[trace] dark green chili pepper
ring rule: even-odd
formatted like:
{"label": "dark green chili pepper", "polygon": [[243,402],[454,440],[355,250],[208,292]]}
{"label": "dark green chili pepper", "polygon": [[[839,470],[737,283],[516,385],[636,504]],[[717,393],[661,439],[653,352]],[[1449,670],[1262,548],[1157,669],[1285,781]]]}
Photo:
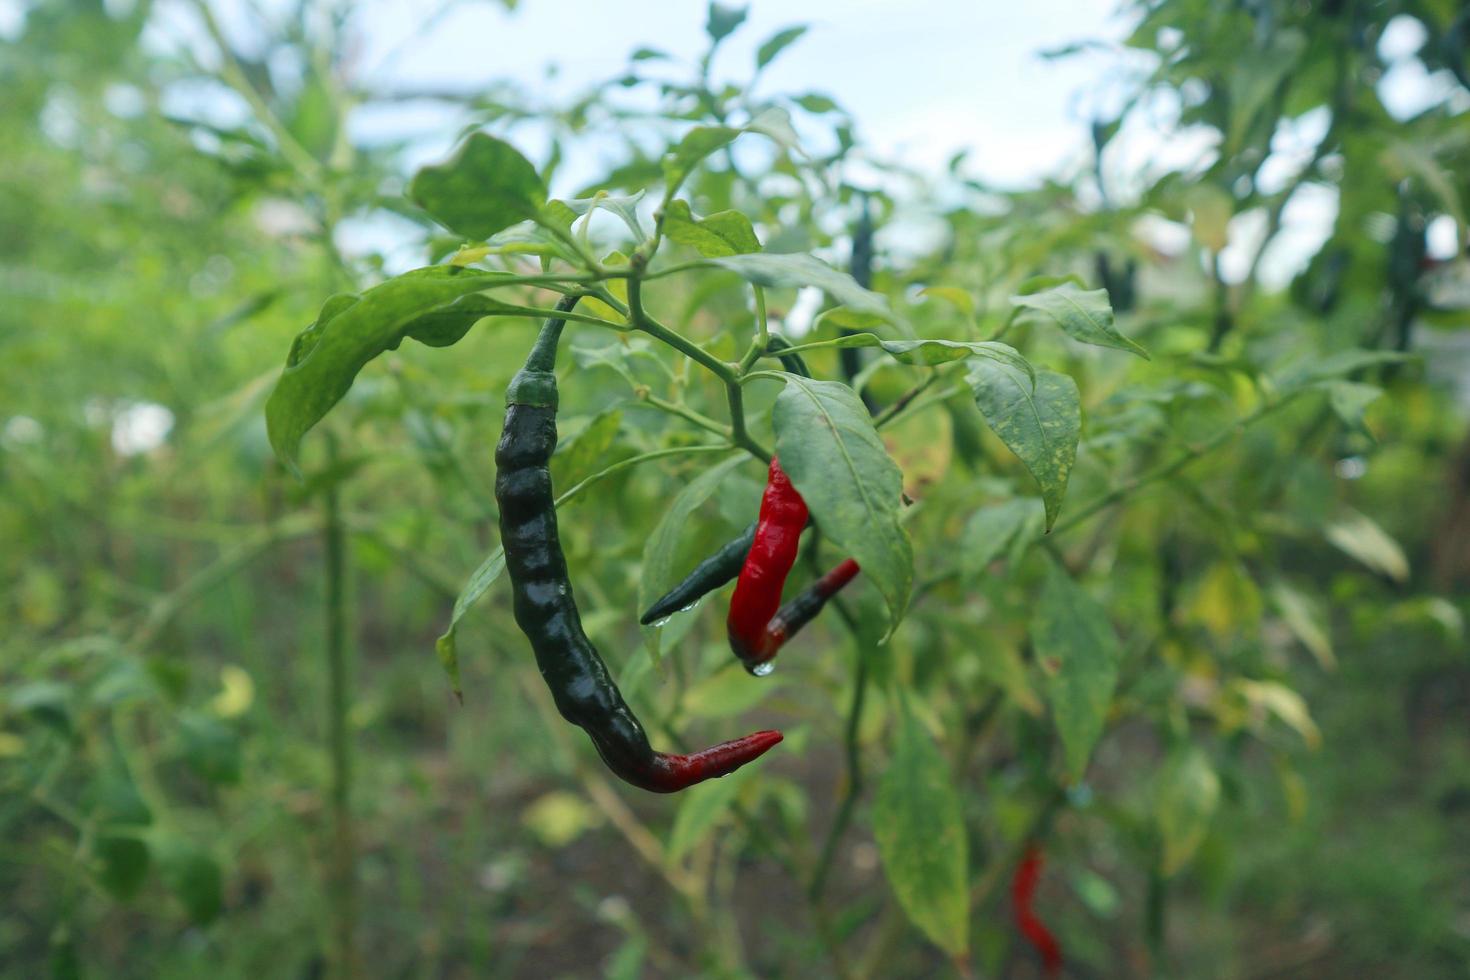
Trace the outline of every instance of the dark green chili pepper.
{"label": "dark green chili pepper", "polygon": [[[506,568],[511,580],[515,621],[531,642],[540,670],[564,719],[584,729],[609,768],[626,782],[653,792],[674,792],[709,778],[727,775],[761,755],[783,739],[778,731],[761,731],[687,756],[656,753],[581,625],[561,547],[548,463],[556,445],[557,386],[553,370],[564,319],[547,320],[522,370],[515,375],[506,391],[507,408],[502,435],[495,454],[497,469],[495,489]],[[570,311],[577,297],[567,297],[557,305],[560,312]]]}
{"label": "dark green chili pepper", "polygon": [[640,618],[641,625],[652,625],[683,609],[690,607],[704,595],[721,587],[738,576],[754,540],[756,525],[753,521],[743,532],[696,566],[687,577],[649,607]]}
{"label": "dark green chili pepper", "polygon": [[[651,605],[639,618],[642,625],[652,625],[692,605],[705,595],[720,588],[738,576],[754,541],[757,525],[753,521],[741,533],[698,564],[684,579]],[[765,355],[778,358],[788,372],[807,378],[812,376],[800,353],[785,353],[793,346],[785,338],[773,333],[766,344]]]}

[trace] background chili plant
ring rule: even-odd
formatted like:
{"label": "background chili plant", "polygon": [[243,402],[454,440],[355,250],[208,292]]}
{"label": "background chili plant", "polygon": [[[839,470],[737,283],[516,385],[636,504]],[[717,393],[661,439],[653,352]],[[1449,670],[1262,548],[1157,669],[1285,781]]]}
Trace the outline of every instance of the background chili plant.
{"label": "background chili plant", "polygon": [[[1012,868],[1034,842],[1048,855],[1033,907],[1080,974],[1456,974],[1463,960],[1465,741],[1463,400],[1465,128],[1464,17],[1450,5],[1225,5],[1166,2],[1141,7],[1118,78],[1128,97],[1096,118],[1092,164],[1016,194],[977,183],[959,158],[946,175],[919,175],[872,155],[833,91],[769,95],[749,82],[777,57],[801,57],[799,27],[760,40],[751,64],[730,57],[744,14],[711,6],[707,48],[689,64],[645,48],[611,84],[563,107],[518,92],[432,93],[461,112],[471,151],[411,183],[398,146],[355,142],[352,112],[399,98],[352,74],[350,12],[263,20],[266,48],[244,54],[201,4],[190,15],[201,41],[163,53],[138,41],[154,9],[35,4],[5,48],[5,243],[3,500],[5,612],[0,760],[5,828],[2,968],[17,975],[336,974],[911,975],[945,968],[1027,976],[1042,969],[1007,903]],[[555,486],[586,625],[660,745],[783,726],[788,741],[752,768],[668,800],[622,790],[552,710],[497,579],[493,460],[504,389],[530,343],[537,310],[568,284],[605,291],[568,332]],[[910,509],[887,491],[877,536],[830,499],[852,483],[792,473],[819,519],[794,582],[857,554],[865,574],[756,681],[732,663],[722,626],[728,589],[654,627],[633,626],[647,603],[755,517],[765,451],[830,466],[813,403],[880,437],[859,460],[864,480],[902,479]],[[1338,200],[1333,233],[1287,289],[1265,276],[1292,207],[1325,190]],[[390,213],[410,223],[421,264],[460,271],[392,276],[402,260],[343,253],[353,220]],[[1177,169],[1129,167],[1129,133],[1158,120],[1210,148]],[[1409,117],[1388,111],[1377,79],[1407,58],[1435,74],[1441,97]],[[776,361],[741,363],[763,328],[791,335],[818,382],[773,378]],[[232,90],[247,110],[232,123],[168,100],[189,84]],[[126,438],[158,407],[174,420],[164,444],[139,453]],[[1424,34],[1414,55],[1390,57],[1379,42],[1395,16]],[[607,158],[596,181],[569,187],[561,171]],[[135,90],[142,108],[118,113],[118,81]],[[825,294],[811,319],[795,286]]]}

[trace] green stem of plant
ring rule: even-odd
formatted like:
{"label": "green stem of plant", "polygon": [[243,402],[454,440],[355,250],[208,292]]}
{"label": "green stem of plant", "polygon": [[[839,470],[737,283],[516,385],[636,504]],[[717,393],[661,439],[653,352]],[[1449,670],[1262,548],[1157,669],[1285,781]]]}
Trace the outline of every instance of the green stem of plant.
{"label": "green stem of plant", "polygon": [[869,674],[869,650],[861,639],[856,620],[840,597],[833,604],[850,632],[856,656],[853,690],[847,713],[844,736],[844,751],[847,765],[846,782],[842,800],[827,834],[810,882],[809,895],[813,902],[821,902],[840,840],[850,823],[863,787],[862,757],[859,744],[859,730],[864,707]]}
{"label": "green stem of plant", "polygon": [[732,451],[731,445],[702,445],[671,447],[644,453],[614,463],[602,470],[587,477],[570,488],[556,498],[555,506],[559,507],[577,496],[594,484],[617,473],[645,462],[670,456],[697,453],[724,453]]}
{"label": "green stem of plant", "polygon": [[646,392],[639,395],[640,402],[681,418],[709,432],[721,435],[728,439],[731,437],[731,428],[680,403],[672,402]]}
{"label": "green stem of plant", "polygon": [[[633,266],[634,274],[628,280],[627,314],[633,326],[683,353],[715,374],[725,384],[731,420],[731,440],[734,445],[767,462],[771,459],[771,453],[758,443],[748,432],[743,409],[742,376],[739,366],[718,359],[678,333],[668,328],[646,313],[642,305],[640,267],[645,260],[637,256]],[[779,379],[780,375],[771,374]]]}
{"label": "green stem of plant", "polygon": [[325,594],[325,649],[328,678],[328,715],[331,764],[331,791],[332,837],[329,891],[331,906],[335,972],[338,977],[354,978],[360,975],[355,946],[357,910],[354,826],[351,813],[352,763],[349,724],[350,690],[347,639],[345,528],[341,515],[338,486],[334,482],[322,493]]}
{"label": "green stem of plant", "polygon": [[880,428],[889,423],[907,408],[917,397],[934,384],[938,377],[937,373],[931,372],[925,379],[905,393],[874,417],[873,422],[875,428]]}
{"label": "green stem of plant", "polygon": [[1171,459],[1139,474],[1072,512],[1054,526],[1051,533],[1056,534],[1082,523],[1099,512],[1115,504],[1141,488],[1174,475],[1196,460],[1206,455],[1246,430],[1250,426],[1285,406],[1295,399],[1300,392],[1293,392],[1278,400],[1269,402],[1209,438],[1205,442],[1189,447]]}
{"label": "green stem of plant", "polygon": [[753,286],[756,309],[756,319],[757,329],[756,334],[749,348],[739,364],[739,370],[742,374],[755,364],[765,351],[770,340],[767,309],[763,287]]}
{"label": "green stem of plant", "polygon": [[701,365],[726,383],[734,382],[737,376],[733,366],[713,356],[688,339],[649,316],[643,307],[641,295],[642,278],[635,275],[627,279],[628,291],[627,314],[633,327],[676,349]]}

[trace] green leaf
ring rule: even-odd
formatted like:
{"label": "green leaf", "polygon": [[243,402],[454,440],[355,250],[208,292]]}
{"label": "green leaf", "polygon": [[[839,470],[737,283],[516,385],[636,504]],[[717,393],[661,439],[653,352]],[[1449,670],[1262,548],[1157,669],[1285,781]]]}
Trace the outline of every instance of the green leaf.
{"label": "green leaf", "polygon": [[497,546],[473,573],[455,600],[449,624],[445,631],[436,641],[436,654],[451,683],[455,695],[462,700],[462,692],[457,649],[457,627],[469,609],[503,573],[505,566],[503,547]]}
{"label": "green leaf", "polygon": [[670,203],[663,218],[663,229],[666,236],[673,241],[693,248],[705,257],[722,257],[760,251],[761,246],[749,219],[739,211],[729,210],[718,212],[700,219],[693,215],[687,202],[677,199]]}
{"label": "green leaf", "polygon": [[837,102],[830,97],[820,93],[812,92],[795,97],[792,101],[808,112],[819,115],[836,111],[840,108]]}
{"label": "green leaf", "polygon": [[1345,516],[1326,527],[1325,536],[1329,542],[1370,569],[1400,583],[1408,579],[1410,568],[1407,557],[1398,543],[1370,518],[1360,512],[1348,511]]}
{"label": "green leaf", "polygon": [[961,801],[943,754],[909,711],[904,709],[895,750],[879,784],[873,807],[873,830],[887,879],[907,917],[932,941],[953,956],[962,956],[968,951],[970,911],[968,845]]}
{"label": "green leaf", "polygon": [[754,284],[770,288],[790,288],[815,287],[823,290],[844,306],[861,313],[868,313],[893,322],[894,316],[885,297],[862,287],[848,275],[832,268],[808,253],[764,254],[730,256],[710,259],[707,264],[732,271]]}
{"label": "green leaf", "polygon": [[975,511],[968,520],[960,538],[960,566],[970,582],[984,573],[988,566],[1005,551],[1008,544],[1034,520],[1040,521],[1043,511],[1036,498],[1015,498]]}
{"label": "green leaf", "polygon": [[710,2],[707,15],[706,32],[713,42],[717,44],[739,27],[746,19],[749,8],[716,2]]}
{"label": "green leaf", "polygon": [[[879,348],[902,363],[919,366],[934,366],[971,357],[986,358],[1022,371],[1034,382],[1035,372],[1031,364],[1015,349],[1003,343],[991,341],[977,342],[965,342],[937,339],[885,340],[872,333],[854,333],[834,338],[824,344],[837,348],[857,347]],[[846,308],[839,307],[822,315],[821,319],[842,325],[841,318],[827,315]]]}
{"label": "green leaf", "polygon": [[700,162],[713,153],[723,148],[744,133],[752,132],[762,134],[793,151],[799,150],[799,140],[791,123],[789,114],[782,108],[767,109],[741,128],[724,125],[694,127],[666,154],[662,163],[665,178],[670,188],[677,188]]}
{"label": "green leaf", "polygon": [[1063,747],[1067,771],[1074,782],[1082,777],[1093,748],[1103,731],[1116,683],[1121,652],[1117,636],[1104,608],[1076,584],[1059,565],[1051,565],[1031,621],[1031,637],[1036,656],[1046,676],[1047,695]]}
{"label": "green leaf", "polygon": [[690,129],[666,155],[662,164],[666,180],[670,187],[677,187],[702,160],[730,143],[745,130],[729,126],[701,126]]}
{"label": "green leaf", "polygon": [[1285,392],[1336,379],[1365,368],[1406,361],[1412,359],[1414,355],[1396,351],[1349,349],[1328,354],[1311,357],[1298,367],[1284,374],[1278,383],[1281,390]]}
{"label": "green leaf", "polygon": [[747,767],[721,779],[709,780],[685,791],[681,796],[679,808],[675,815],[666,850],[666,858],[671,862],[677,862],[709,835],[726,817],[739,793],[756,771],[756,767]]}
{"label": "green leaf", "polygon": [[1172,876],[1184,867],[1193,856],[1204,839],[1218,804],[1220,793],[1220,780],[1205,753],[1196,746],[1190,745],[1174,752],[1161,770],[1155,790],[1154,812],[1162,843],[1162,874]]}
{"label": "green leaf", "polygon": [[822,531],[838,549],[854,558],[884,599],[889,615],[889,635],[904,615],[912,585],[913,555],[908,535],[899,522],[903,474],[888,455],[866,409],[852,389],[838,382],[814,381],[786,373],[786,386],[777,398],[772,412],[777,452],[783,466]]}
{"label": "green leaf", "polygon": [[384,351],[395,349],[407,335],[439,347],[458,339],[479,316],[473,304],[455,312],[440,309],[469,294],[517,280],[517,277],[450,266],[416,269],[365,291],[360,297],[336,296],[326,301],[316,322],[296,337],[284,368],[265,406],[270,443],[281,462],[299,476],[297,457],[301,438],[347,393],[360,369]]}
{"label": "green leaf", "polygon": [[622,413],[620,408],[613,406],[605,409],[589,421],[587,425],[561,441],[556,448],[550,463],[553,486],[570,486],[593,471],[593,467],[612,446],[621,427]]}
{"label": "green leaf", "polygon": [[751,683],[749,678],[743,671],[725,670],[710,674],[689,687],[681,701],[682,709],[689,718],[716,719],[741,716],[784,686],[784,679],[778,675],[765,678],[759,683]]}
{"label": "green leaf", "polygon": [[756,66],[758,70],[765,67],[787,47],[800,38],[809,29],[804,25],[797,25],[781,30],[767,40],[758,48],[756,58]]}
{"label": "green leaf", "polygon": [[992,360],[976,360],[966,374],[978,408],[996,435],[1013,451],[1040,486],[1046,513],[1046,531],[1050,531],[1058,516],[1075,459],[1081,428],[1080,397],[1075,383],[1069,376],[1049,371],[1035,372],[1035,383],[1014,365]]}
{"label": "green leaf", "polygon": [[534,166],[511,145],[487,134],[478,132],[469,136],[446,163],[421,168],[413,177],[409,190],[409,197],[442,225],[473,240],[483,240],[518,222],[537,218],[546,200],[545,188]]}
{"label": "green leaf", "polygon": [[1338,417],[1349,429],[1365,434],[1370,434],[1365,424],[1364,417],[1367,407],[1383,394],[1383,389],[1375,385],[1346,381],[1334,381],[1328,383],[1327,388],[1330,407]]}
{"label": "green leaf", "polygon": [[190,919],[197,924],[205,925],[217,918],[222,908],[222,873],[219,865],[209,853],[185,838],[168,832],[158,831],[149,836],[162,880],[165,885],[181,903]]}
{"label": "green leaf", "polygon": [[1114,325],[1114,316],[1106,289],[1082,290],[1073,283],[1068,282],[1044,290],[1012,296],[1010,301],[1019,308],[1043,314],[1060,326],[1069,336],[1082,343],[1128,351],[1146,359],[1151,357],[1144,348],[1121,334]]}
{"label": "green leaf", "polygon": [[568,230],[577,218],[599,209],[604,210],[618,217],[629,229],[636,241],[641,242],[647,238],[637,207],[646,192],[641,190],[636,194],[629,196],[616,196],[600,193],[589,198],[560,200],[555,198],[546,205],[546,217]]}
{"label": "green leaf", "polygon": [[180,735],[185,763],[200,777],[213,784],[234,784],[239,782],[241,774],[241,749],[239,736],[233,727],[207,713],[190,711],[180,716]]}
{"label": "green leaf", "polygon": [[125,901],[135,896],[146,880],[151,862],[150,852],[145,841],[133,835],[115,835],[102,831],[93,843],[93,851],[98,864],[97,873],[98,883],[116,900]]}
{"label": "green leaf", "polygon": [[1325,670],[1335,669],[1336,663],[1326,617],[1313,599],[1282,579],[1273,584],[1270,595],[1283,621],[1295,636]]}

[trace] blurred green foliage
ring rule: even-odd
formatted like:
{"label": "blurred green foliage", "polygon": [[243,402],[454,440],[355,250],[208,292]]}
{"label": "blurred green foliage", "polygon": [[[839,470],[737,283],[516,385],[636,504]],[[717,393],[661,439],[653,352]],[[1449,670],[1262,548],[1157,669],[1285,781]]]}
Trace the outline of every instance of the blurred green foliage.
{"label": "blurred green foliage", "polygon": [[[921,389],[884,435],[911,497],[915,585],[908,615],[885,645],[883,597],[860,578],[846,607],[805,631],[763,683],[731,670],[719,594],[658,630],[638,630],[649,543],[672,499],[716,458],[684,455],[618,471],[562,509],[562,532],[588,629],[660,746],[716,740],[760,724],[785,728],[788,741],[755,768],[674,799],[650,799],[614,784],[551,708],[500,582],[466,615],[458,646],[465,706],[457,706],[433,651],[466,578],[496,547],[492,454],[506,381],[531,341],[534,320],[493,316],[446,352],[410,342],[370,363],[302,450],[303,482],[273,460],[262,411],[294,338],[332,295],[375,286],[404,259],[343,250],[344,229],[364,220],[395,230],[421,265],[465,245],[408,199],[404,143],[354,144],[351,113],[400,99],[349,70],[354,12],[342,4],[259,17],[267,51],[235,51],[203,2],[184,6],[198,49],[144,43],[155,5],[40,0],[0,48],[0,623],[0,976],[920,976],[966,967],[985,977],[1040,975],[1007,910],[1005,878],[1026,841],[1041,839],[1050,859],[1037,904],[1079,976],[1463,978],[1470,958],[1470,676],[1463,622],[1470,596],[1470,444],[1466,437],[1470,14],[1451,1],[1158,0],[1130,6],[1125,106],[1094,123],[1095,165],[1017,193],[984,185],[957,158],[947,174],[916,175],[865,150],[834,75],[830,93],[751,95],[752,72],[801,50],[798,30],[777,33],[728,84],[712,68],[744,12],[712,4],[708,51],[688,66],[650,48],[631,54],[625,73],[567,105],[547,106],[515,87],[441,97],[473,128],[549,149],[535,160],[548,183],[576,199],[662,192],[665,153],[694,125],[761,128],[691,167],[664,262],[714,248],[847,257],[864,213],[878,225],[870,285],[923,337],[973,344],[1001,339],[1079,390],[1082,436],[1049,537],[1033,473],[992,430],[963,372],[859,350],[857,385],[880,407]],[[558,490],[643,452],[706,442],[687,412],[727,420],[725,389],[699,366],[640,335],[574,325],[566,343]],[[734,273],[703,270],[649,283],[647,303],[719,359],[736,360],[751,334],[751,291]],[[675,569],[687,568],[752,519],[762,468],[752,460],[733,467],[679,533]],[[1285,289],[1263,280],[1292,208],[1325,194],[1336,203],[1331,233]],[[1383,104],[1388,25],[1414,28],[1436,98],[1407,119]],[[329,673],[325,522],[345,529],[351,669],[344,689]],[[1186,165],[1126,171],[1115,148],[1158,115],[1206,148]],[[334,724],[355,752],[346,825],[334,801]],[[751,385],[744,405],[755,439],[770,447],[775,386]],[[597,182],[562,188],[557,167],[575,154],[609,161]],[[614,212],[587,219],[599,255],[633,243]],[[525,269],[538,243],[455,259]],[[850,350],[806,353],[817,377],[841,380]],[[829,313],[802,340],[830,340],[845,325],[890,328]],[[770,289],[773,321],[796,326],[792,289]],[[770,110],[791,112],[804,153],[790,149]],[[937,233],[918,242],[888,230],[917,216]],[[1454,253],[1430,254],[1433,227]]]}

